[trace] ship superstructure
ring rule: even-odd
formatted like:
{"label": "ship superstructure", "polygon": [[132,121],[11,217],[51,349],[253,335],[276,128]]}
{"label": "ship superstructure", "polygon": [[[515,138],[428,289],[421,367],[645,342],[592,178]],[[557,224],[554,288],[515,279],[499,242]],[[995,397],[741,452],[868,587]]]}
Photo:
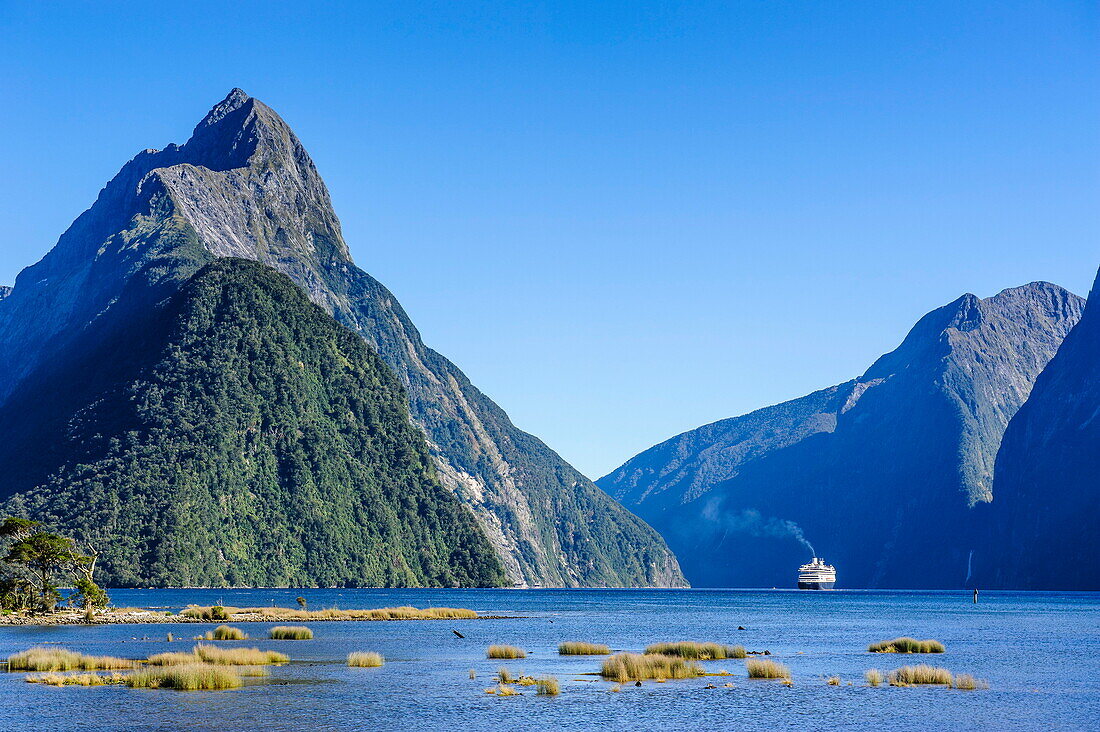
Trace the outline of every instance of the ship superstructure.
{"label": "ship superstructure", "polygon": [[825,563],[823,559],[818,557],[813,557],[810,563],[802,565],[799,570],[798,581],[798,589],[807,589],[824,590],[833,589],[836,579],[836,572],[834,567]]}

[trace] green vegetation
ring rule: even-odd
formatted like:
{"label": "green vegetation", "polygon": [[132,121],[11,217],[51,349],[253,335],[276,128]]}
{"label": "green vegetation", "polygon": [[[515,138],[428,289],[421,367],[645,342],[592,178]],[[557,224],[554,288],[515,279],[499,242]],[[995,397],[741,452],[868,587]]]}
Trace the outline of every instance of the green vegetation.
{"label": "green vegetation", "polygon": [[619,653],[605,660],[601,666],[600,675],[605,678],[619,682],[623,682],[650,679],[679,679],[696,677],[704,674],[703,670],[696,662],[678,657],[650,654]]}
{"label": "green vegetation", "polygon": [[237,628],[225,625],[221,625],[212,631],[208,631],[203,638],[206,640],[244,640],[249,637],[241,630]]}
{"label": "green vegetation", "polygon": [[525,658],[527,654],[523,649],[514,646],[506,645],[490,645],[487,651],[487,658],[492,659],[514,659]]}
{"label": "green vegetation", "polygon": [[880,686],[885,680],[883,674],[877,669],[870,669],[863,674],[869,686],[876,687]]}
{"label": "green vegetation", "polygon": [[946,650],[943,644],[935,640],[918,640],[907,637],[900,637],[895,639],[874,643],[868,646],[868,651],[875,653],[942,653]]}
{"label": "green vegetation", "polygon": [[49,672],[79,670],[91,671],[100,670],[129,669],[138,666],[135,660],[106,656],[92,656],[70,651],[64,648],[36,646],[8,657],[8,671],[45,671]]}
{"label": "green vegetation", "polygon": [[127,677],[126,675],[116,672],[109,675],[103,675],[92,673],[64,674],[63,673],[50,672],[41,674],[28,674],[23,679],[29,683],[40,683],[55,686],[67,686],[71,685],[86,686],[97,686],[124,683]]}
{"label": "green vegetation", "polygon": [[285,663],[289,661],[289,657],[284,654],[273,651],[263,651],[257,648],[220,648],[200,643],[194,647],[193,652],[203,662],[219,665],[251,665],[255,666]]}
{"label": "green vegetation", "polygon": [[350,667],[380,667],[384,665],[384,659],[381,654],[374,652],[350,652],[347,657],[347,665]]}
{"label": "green vegetation", "polygon": [[546,676],[538,679],[536,683],[537,691],[537,695],[548,696],[556,696],[560,694],[560,685],[557,679],[552,676]]}
{"label": "green vegetation", "polygon": [[791,676],[789,668],[784,664],[774,661],[766,659],[753,658],[746,661],[746,666],[749,678],[760,679],[783,679],[790,680]]}
{"label": "green vegetation", "polygon": [[309,640],[314,637],[311,629],[304,626],[276,626],[270,629],[269,637],[274,640]]}
{"label": "green vegetation", "polygon": [[744,647],[739,645],[731,646],[710,642],[703,643],[687,641],[660,643],[649,645],[644,652],[648,654],[661,654],[696,660],[744,659],[747,655]]}
{"label": "green vegetation", "polygon": [[611,651],[607,645],[584,642],[561,642],[558,647],[558,651],[560,655],[609,655]]}
{"label": "green vegetation", "polygon": [[[440,607],[420,609],[408,606],[357,610],[343,610],[332,608],[311,611],[277,607],[258,607],[246,608],[217,606],[213,607],[190,605],[180,613],[185,617],[208,620],[213,619],[231,619],[236,622],[251,620],[301,620],[305,621],[338,620],[419,620],[442,619],[475,619],[480,616],[473,610],[458,608]],[[217,613],[220,617],[214,618]]]}
{"label": "green vegetation", "polygon": [[156,666],[185,665],[192,664],[199,662],[199,658],[195,653],[179,652],[163,652],[165,653],[156,654],[149,656],[145,663]]}
{"label": "green vegetation", "polygon": [[7,545],[0,561],[0,609],[8,611],[25,610],[51,613],[61,598],[57,582],[67,580],[77,589],[68,599],[71,604],[85,608],[87,620],[91,620],[95,609],[105,607],[109,601],[107,594],[93,579],[97,554],[79,554],[72,539],[47,532],[40,522],[10,516],[0,523],[0,545]]}
{"label": "green vegetation", "polygon": [[25,485],[7,505],[74,535],[99,537],[101,575],[115,586],[501,586],[504,568],[469,509],[438,481],[424,433],[410,421],[403,384],[361,337],[335,321],[286,276],[255,262],[222,257],[204,267],[161,307],[148,309],[141,322],[132,319],[117,340],[91,344],[89,352],[56,368],[74,373],[53,373],[41,384],[32,434],[37,449],[1,459],[6,471],[19,473]]}
{"label": "green vegetation", "polygon": [[954,677],[954,687],[961,690],[985,690],[989,689],[989,683],[983,680],[976,678],[970,674],[959,674]]}
{"label": "green vegetation", "polygon": [[193,665],[162,667],[144,669],[133,672],[126,679],[127,685],[134,688],[168,688],[180,690],[213,690],[238,688],[242,686],[242,679],[237,670],[204,664],[193,664]]}
{"label": "green vegetation", "polygon": [[889,683],[893,686],[928,685],[942,685],[951,686],[953,682],[952,674],[946,669],[923,664],[903,666],[889,674]]}

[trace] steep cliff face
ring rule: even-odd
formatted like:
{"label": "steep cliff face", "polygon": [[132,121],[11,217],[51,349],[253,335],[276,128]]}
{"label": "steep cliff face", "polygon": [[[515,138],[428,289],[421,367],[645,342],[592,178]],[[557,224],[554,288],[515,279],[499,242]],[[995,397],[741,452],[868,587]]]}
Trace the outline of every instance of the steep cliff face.
{"label": "steep cliff face", "polygon": [[270,108],[236,89],[207,115],[186,144],[142,153],[124,167],[42,261],[21,273],[12,294],[0,303],[0,400],[6,399],[23,380],[61,355],[90,326],[123,300],[135,312],[170,297],[200,267],[221,256],[255,260],[286,274],[337,320],[362,335],[396,373],[407,390],[412,418],[425,430],[441,480],[470,507],[501,558],[510,581],[569,586],[676,585],[683,582],[675,559],[655,531],[609,498],[538,439],[515,428],[499,407],[479,392],[452,363],[427,347],[393,295],[351,261],[326,189],[306,151],[291,130]]}
{"label": "steep cliff face", "polygon": [[359,336],[335,322],[285,276],[259,264],[239,259],[220,259],[198,271],[168,302],[112,328],[113,313],[90,327],[89,347],[68,352],[71,357],[48,372],[37,371],[18,386],[0,414],[5,422],[33,412],[36,419],[0,445],[0,462],[37,487],[8,499],[6,509],[39,517],[100,551],[98,568],[107,584],[135,586],[498,586],[504,582],[503,567],[470,511],[438,482],[423,434],[409,420],[405,394],[393,373]]}
{"label": "steep cliff face", "polygon": [[660,530],[677,553],[692,584],[714,586],[787,586],[793,570],[810,550],[796,539],[800,531],[841,570],[841,582],[846,587],[953,587],[964,583],[974,533],[972,507],[991,498],[994,457],[1007,421],[1026,398],[1032,383],[1081,314],[1083,300],[1051,284],[1034,283],[982,300],[968,294],[920,319],[898,348],[877,360],[859,379],[779,405],[692,431],[638,455],[599,483]]}
{"label": "steep cliff face", "polygon": [[987,508],[989,540],[976,554],[977,583],[991,588],[1100,590],[1100,568],[1096,563],[1100,537],[1095,524],[1100,511],[1100,274],[1081,319],[1038,378],[1027,400],[1009,423],[997,456],[993,503]]}

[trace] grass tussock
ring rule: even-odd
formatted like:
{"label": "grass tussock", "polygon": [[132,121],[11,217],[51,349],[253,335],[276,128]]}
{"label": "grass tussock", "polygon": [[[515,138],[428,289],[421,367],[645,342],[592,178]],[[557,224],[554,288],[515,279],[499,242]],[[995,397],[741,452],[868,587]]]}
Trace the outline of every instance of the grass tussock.
{"label": "grass tussock", "polygon": [[527,654],[523,649],[514,646],[506,645],[491,645],[487,650],[487,658],[492,659],[514,659],[525,658]]}
{"label": "grass tussock", "polygon": [[208,631],[203,637],[204,640],[231,641],[232,640],[245,640],[249,637],[240,629],[226,625],[220,625],[212,631]]}
{"label": "grass tussock", "polygon": [[611,651],[607,645],[584,642],[561,642],[558,647],[558,651],[560,655],[609,655]]}
{"label": "grass tussock", "polygon": [[8,671],[30,671],[49,672],[79,670],[87,671],[125,669],[135,668],[137,664],[135,660],[106,656],[90,656],[58,647],[48,647],[36,646],[8,657]]}
{"label": "grass tussock", "polygon": [[499,684],[496,688],[493,693],[499,696],[517,696],[522,694],[512,687],[505,684]]}
{"label": "grass tussock", "polygon": [[71,685],[88,686],[97,686],[124,683],[126,675],[116,672],[106,676],[94,673],[87,673],[67,674],[52,672],[39,674],[29,674],[25,677],[25,681],[31,683],[40,683],[55,686],[67,686]]}
{"label": "grass tussock", "polygon": [[868,651],[874,653],[945,653],[945,646],[940,642],[932,639],[924,640],[918,640],[908,637],[900,637],[890,640],[882,641],[868,645]]}
{"label": "grass tussock", "polygon": [[677,657],[655,654],[619,653],[605,660],[601,667],[600,676],[617,682],[638,681],[648,679],[679,679],[696,677],[704,674],[703,669],[694,661]]}
{"label": "grass tussock", "polygon": [[747,660],[746,665],[749,678],[760,679],[780,679],[791,680],[791,675],[790,670],[786,665],[772,660],[755,658]]}
{"label": "grass tussock", "polygon": [[201,644],[194,646],[193,652],[201,661],[216,665],[245,666],[256,666],[286,663],[290,658],[284,654],[273,651],[263,651],[257,648],[222,648]]}
{"label": "grass tussock", "polygon": [[864,675],[866,682],[873,687],[879,687],[885,680],[885,678],[881,671],[877,669],[869,669]]}
{"label": "grass tussock", "polygon": [[187,665],[197,663],[200,661],[199,657],[192,652],[165,652],[149,656],[145,663],[154,666],[164,666]]}
{"label": "grass tussock", "polygon": [[314,638],[312,630],[304,626],[278,626],[271,628],[269,633],[269,637],[274,640],[310,640]]}
{"label": "grass tussock", "polygon": [[471,667],[468,671],[468,676],[470,680],[476,679],[477,673],[476,675],[476,670],[472,668]]}
{"label": "grass tussock", "polygon": [[552,676],[546,676],[538,679],[536,683],[536,694],[542,696],[556,696],[560,694],[560,685],[557,679]]}
{"label": "grass tussock", "polygon": [[501,683],[513,683],[515,679],[507,668],[502,666],[497,670],[498,680]]}
{"label": "grass tussock", "polygon": [[212,690],[238,688],[243,684],[241,676],[237,670],[224,667],[200,663],[190,665],[170,666],[144,669],[136,671],[129,675],[126,680],[127,685],[133,688],[168,688],[180,690]]}
{"label": "grass tussock", "polygon": [[833,686],[839,686],[841,682],[840,676],[832,676],[827,678],[827,684]]}
{"label": "grass tussock", "polygon": [[989,689],[989,684],[984,680],[976,678],[970,674],[959,674],[954,677],[954,682],[955,688],[962,690],[985,690]]}
{"label": "grass tussock", "polygon": [[243,608],[228,606],[206,606],[190,605],[180,613],[186,617],[205,620],[263,621],[268,620],[276,621],[345,620],[397,620],[438,619],[475,619],[479,617],[475,611],[461,608],[435,607],[420,609],[409,606],[353,610],[342,610],[335,608],[308,610],[304,608],[260,607]]}
{"label": "grass tussock", "polygon": [[741,659],[746,658],[747,654],[745,648],[739,645],[732,646],[711,642],[680,641],[674,642],[652,644],[645,649],[646,654],[659,654],[695,660],[708,660]]}
{"label": "grass tussock", "polygon": [[347,665],[350,667],[380,667],[384,665],[384,659],[381,654],[374,652],[350,652],[347,657]]}
{"label": "grass tussock", "polygon": [[904,666],[890,673],[888,682],[893,686],[928,685],[940,685],[951,686],[953,682],[952,674],[946,669],[923,664]]}

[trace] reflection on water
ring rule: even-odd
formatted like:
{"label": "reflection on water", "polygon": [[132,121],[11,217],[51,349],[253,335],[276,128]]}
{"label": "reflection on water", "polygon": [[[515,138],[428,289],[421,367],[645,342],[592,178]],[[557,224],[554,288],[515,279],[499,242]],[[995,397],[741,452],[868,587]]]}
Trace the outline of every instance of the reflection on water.
{"label": "reflection on water", "polygon": [[[118,606],[182,608],[185,603],[293,607],[301,594],[311,607],[365,608],[397,605],[470,607],[484,614],[525,616],[517,619],[368,622],[313,622],[313,641],[266,641],[269,623],[240,624],[253,639],[221,644],[276,649],[290,655],[294,662],[271,669],[271,676],[233,691],[180,692],[109,687],[48,687],[23,683],[21,673],[0,674],[0,729],[187,729],[191,730],[290,729],[727,729],[1088,729],[1100,716],[1100,593],[984,593],[976,606],[965,592],[654,590],[116,590],[111,595]],[[686,639],[738,643],[751,650],[767,650],[793,670],[794,686],[746,679],[742,660],[704,662],[709,671],[729,670],[734,679],[707,678],[623,686],[619,694],[589,674],[599,669],[599,657],[558,657],[556,644],[567,639],[605,643],[617,650],[639,650],[653,642]],[[0,627],[0,656],[46,641],[84,652],[138,658],[167,650],[187,650],[211,625]],[[928,657],[934,664],[989,680],[992,690],[968,692],[938,688],[868,688],[862,678],[868,668],[888,670],[924,657],[866,654],[867,643],[903,635],[938,639],[948,646],[945,654]],[[561,697],[538,697],[527,687],[523,696],[502,698],[483,693],[502,664],[516,675],[555,675],[561,683]],[[349,651],[378,651],[387,659],[383,668],[348,668],[344,662]],[[526,648],[529,657],[512,661],[486,660],[486,646],[499,642]],[[838,687],[825,683],[834,674],[842,679]]]}

